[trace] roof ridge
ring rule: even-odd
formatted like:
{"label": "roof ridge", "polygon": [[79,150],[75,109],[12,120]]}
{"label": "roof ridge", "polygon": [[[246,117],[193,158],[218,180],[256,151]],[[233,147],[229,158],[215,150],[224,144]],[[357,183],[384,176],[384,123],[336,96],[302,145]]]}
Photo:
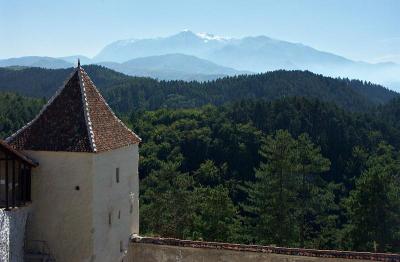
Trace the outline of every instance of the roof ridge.
{"label": "roof ridge", "polygon": [[122,120],[118,118],[107,102],[104,98],[99,91],[96,86],[91,79],[84,69],[82,67],[82,73],[85,74],[85,75],[90,82],[96,92],[99,96],[99,97],[106,106],[109,111],[118,122],[140,142],[143,140],[135,133],[129,128],[126,126]]}
{"label": "roof ridge", "polygon": [[5,141],[8,143],[19,134],[26,129],[32,125],[46,110],[61,93],[66,87],[66,85],[73,76],[78,70],[78,68],[77,68],[73,70],[73,71],[69,76],[57,90],[55,94],[51,97],[34,118],[26,124],[4,140]]}
{"label": "roof ridge", "polygon": [[84,72],[83,68],[78,63],[78,74],[79,82],[81,90],[82,101],[84,113],[85,120],[89,139],[91,147],[93,151],[93,152],[97,152],[92,124],[90,116],[90,112],[88,108],[89,106],[87,98],[85,85],[83,80],[81,74],[85,73]]}

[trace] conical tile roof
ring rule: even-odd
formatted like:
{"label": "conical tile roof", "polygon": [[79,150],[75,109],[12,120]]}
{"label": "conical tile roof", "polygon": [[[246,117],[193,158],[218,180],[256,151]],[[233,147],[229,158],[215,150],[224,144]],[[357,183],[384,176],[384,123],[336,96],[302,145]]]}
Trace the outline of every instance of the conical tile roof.
{"label": "conical tile roof", "polygon": [[78,63],[78,66],[66,82],[48,102],[35,119],[7,139],[7,142],[16,149],[21,150],[52,151],[83,152],[102,152],[138,143],[142,140],[133,132],[114,114],[89,77],[82,67]]}

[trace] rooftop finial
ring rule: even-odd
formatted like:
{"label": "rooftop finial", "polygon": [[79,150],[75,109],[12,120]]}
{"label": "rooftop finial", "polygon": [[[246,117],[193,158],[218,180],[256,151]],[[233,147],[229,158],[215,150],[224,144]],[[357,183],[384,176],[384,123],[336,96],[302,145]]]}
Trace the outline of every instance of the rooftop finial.
{"label": "rooftop finial", "polygon": [[78,68],[80,68],[80,59],[78,57]]}

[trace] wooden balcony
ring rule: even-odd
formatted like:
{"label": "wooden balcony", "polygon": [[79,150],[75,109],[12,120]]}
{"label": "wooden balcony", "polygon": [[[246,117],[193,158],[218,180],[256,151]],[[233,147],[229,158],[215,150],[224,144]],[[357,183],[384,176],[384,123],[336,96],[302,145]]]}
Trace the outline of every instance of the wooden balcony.
{"label": "wooden balcony", "polygon": [[31,201],[31,169],[38,165],[20,152],[15,150],[4,142],[0,140],[0,208],[5,208],[6,211],[16,207],[20,207],[25,205]]}

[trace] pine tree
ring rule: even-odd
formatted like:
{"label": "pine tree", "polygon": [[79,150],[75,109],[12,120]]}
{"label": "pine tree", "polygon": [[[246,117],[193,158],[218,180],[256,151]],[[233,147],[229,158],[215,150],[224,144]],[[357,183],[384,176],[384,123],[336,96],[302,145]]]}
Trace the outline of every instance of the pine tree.
{"label": "pine tree", "polygon": [[331,189],[319,174],[329,170],[330,165],[330,161],[321,155],[320,148],[314,145],[307,134],[301,134],[298,138],[296,147],[297,151],[297,156],[296,161],[297,167],[296,172],[300,181],[298,185],[298,197],[296,198],[297,220],[299,224],[299,247],[310,247],[319,248],[322,243],[316,239],[320,238],[324,227],[329,227],[332,221],[329,221],[332,217],[327,214],[328,209],[334,209],[334,196]]}
{"label": "pine tree", "polygon": [[193,238],[198,238],[209,241],[217,241],[230,242],[234,241],[234,237],[237,233],[238,227],[239,227],[237,217],[237,210],[229,196],[228,190],[221,185],[212,188],[210,187],[199,187],[194,190],[192,195],[194,199],[193,203],[196,210],[196,215]]}
{"label": "pine tree", "polygon": [[194,212],[192,189],[194,183],[192,177],[182,173],[177,170],[179,164],[168,162],[162,164],[160,169],[151,173],[143,182],[147,189],[141,196],[141,224],[143,231],[167,237],[183,238],[190,237],[193,228]]}
{"label": "pine tree", "polygon": [[356,250],[387,252],[387,251],[398,252],[400,248],[400,164],[397,152],[389,145],[381,143],[376,151],[367,161],[367,168],[356,181],[355,189],[351,191],[349,196],[345,203],[347,208],[348,222],[346,229],[349,240],[349,248]]}
{"label": "pine tree", "polygon": [[293,163],[296,157],[295,152],[296,142],[287,131],[278,130],[274,136],[270,136],[266,139],[266,143],[261,148],[260,153],[264,160],[256,170],[256,182],[248,184],[247,188],[248,198],[248,204],[244,205],[244,210],[253,215],[251,233],[258,243],[282,245],[286,246],[291,244],[296,234],[294,211],[295,205],[294,199],[295,195],[294,188],[297,182],[293,179],[296,166]]}

